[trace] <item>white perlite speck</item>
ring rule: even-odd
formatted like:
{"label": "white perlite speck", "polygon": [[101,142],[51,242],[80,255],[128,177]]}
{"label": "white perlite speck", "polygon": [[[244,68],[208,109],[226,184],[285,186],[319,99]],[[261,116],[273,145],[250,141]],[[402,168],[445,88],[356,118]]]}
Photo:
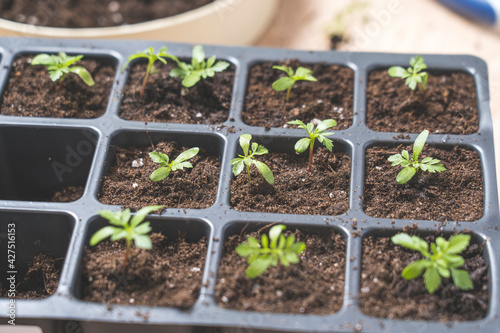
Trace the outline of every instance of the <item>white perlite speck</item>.
{"label": "white perlite speck", "polygon": [[143,166],[144,164],[144,162],[142,158],[138,158],[140,159],[133,160],[131,166],[134,168],[138,168]]}

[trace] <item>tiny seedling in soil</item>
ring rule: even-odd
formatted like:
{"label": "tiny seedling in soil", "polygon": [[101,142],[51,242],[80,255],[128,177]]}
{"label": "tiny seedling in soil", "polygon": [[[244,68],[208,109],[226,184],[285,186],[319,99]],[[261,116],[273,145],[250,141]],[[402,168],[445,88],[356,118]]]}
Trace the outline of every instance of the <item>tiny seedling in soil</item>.
{"label": "tiny seedling in soil", "polygon": [[222,72],[231,65],[225,61],[218,61],[216,64],[216,56],[214,55],[205,60],[205,53],[203,48],[201,45],[197,45],[193,48],[191,65],[180,61],[176,56],[171,58],[176,61],[178,68],[173,69],[170,73],[170,77],[181,77],[183,80],[182,85],[187,88],[193,87],[196,84],[202,79],[206,79],[214,76],[216,72]]}
{"label": "tiny seedling in soil", "polygon": [[268,154],[268,150],[264,147],[253,142],[250,149],[250,142],[253,136],[249,134],[244,134],[240,136],[239,142],[242,149],[243,149],[244,155],[237,155],[240,157],[235,158],[231,161],[231,165],[233,165],[233,173],[236,177],[242,172],[245,166],[246,166],[249,179],[251,182],[250,167],[253,163],[262,175],[270,185],[274,183],[274,177],[272,172],[266,164],[262,162],[255,160],[255,155],[261,155]]}
{"label": "tiny seedling in soil", "polygon": [[428,73],[426,72],[422,72],[422,70],[426,70],[427,66],[424,62],[424,60],[421,56],[411,57],[410,63],[410,67],[406,69],[402,67],[398,66],[389,67],[388,72],[389,76],[394,77],[398,77],[402,79],[405,79],[405,83],[412,91],[410,98],[412,97],[415,90],[418,85],[420,91],[423,91],[427,89]]}
{"label": "tiny seedling in soil", "polygon": [[453,235],[448,241],[441,237],[437,237],[436,242],[430,244],[431,252],[429,252],[429,246],[427,242],[416,236],[410,236],[405,233],[394,235],[391,239],[394,244],[399,245],[412,250],[419,251],[426,259],[417,260],[408,265],[402,272],[402,277],[408,280],[417,278],[424,274],[424,279],[425,287],[431,295],[438,289],[441,284],[441,277],[446,278],[452,277],[454,283],[459,289],[466,290],[473,290],[474,286],[467,271],[457,268],[463,266],[465,261],[459,254],[468,247],[470,240],[470,235],[462,234]]}
{"label": "tiny seedling in soil", "polygon": [[121,70],[123,71],[128,65],[132,60],[140,58],[147,58],[148,62],[146,73],[140,94],[141,99],[143,97],[148,79],[151,73],[155,73],[157,71],[154,65],[157,60],[158,60],[164,64],[168,64],[165,58],[170,58],[174,57],[167,53],[167,47],[161,47],[158,53],[154,53],[154,48],[150,47],[142,52],[138,52],[129,56],[128,60]]}
{"label": "tiny seedling in soil", "polygon": [[271,228],[269,232],[269,238],[265,233],[261,236],[261,245],[255,237],[248,237],[247,242],[236,246],[235,251],[242,257],[249,257],[247,261],[249,265],[246,271],[246,276],[252,279],[256,278],[265,272],[269,266],[277,266],[279,260],[284,267],[288,267],[290,263],[296,264],[300,262],[300,254],[307,248],[304,242],[295,242],[295,236],[293,235],[286,237],[281,232],[286,229],[285,225],[276,225]]}
{"label": "tiny seedling in soil", "polygon": [[191,168],[194,166],[189,162],[186,161],[197,155],[200,149],[196,147],[185,151],[179,155],[176,159],[169,163],[169,158],[166,154],[159,152],[150,152],[149,155],[153,162],[158,163],[160,167],[151,174],[150,179],[156,182],[160,181],[168,177],[171,171],[182,170],[185,168]]}
{"label": "tiny seedling in soil", "polygon": [[289,100],[291,90],[297,81],[300,80],[311,81],[315,82],[318,80],[312,75],[313,71],[307,68],[302,67],[298,67],[294,74],[293,68],[285,65],[281,66],[273,66],[273,69],[281,70],[287,73],[288,77],[283,77],[277,80],[272,84],[272,88],[276,91],[282,91],[287,90],[286,98],[286,102],[290,101]]}
{"label": "tiny seedling in soil", "polygon": [[326,130],[337,125],[336,121],[332,119],[322,120],[314,130],[314,123],[308,123],[306,126],[301,120],[296,120],[288,122],[288,124],[297,125],[301,128],[305,130],[309,136],[309,138],[303,138],[296,142],[294,149],[298,153],[303,153],[309,146],[309,157],[308,172],[312,171],[314,145],[316,138],[321,143],[331,152],[333,147],[332,140],[328,139],[326,136],[334,134],[330,132],[325,133]]}
{"label": "tiny seedling in soil", "polygon": [[41,54],[36,55],[31,61],[31,65],[42,65],[47,67],[52,81],[59,81],[59,88],[62,88],[62,85],[68,73],[72,73],[77,75],[81,78],[83,82],[89,86],[93,86],[95,84],[93,78],[86,68],[82,66],[74,66],[74,64],[81,60],[84,56],[83,55],[69,56],[65,52],[61,52],[57,55]]}
{"label": "tiny seedling in soil", "polygon": [[158,205],[156,206],[150,206],[140,209],[131,219],[131,212],[128,208],[123,211],[114,212],[105,210],[99,211],[99,215],[107,220],[113,226],[106,226],[94,233],[90,240],[90,245],[94,246],[109,237],[112,242],[124,239],[126,242],[126,249],[122,268],[126,268],[130,251],[132,240],[137,248],[148,249],[152,249],[152,243],[150,238],[147,234],[151,231],[150,222],[143,222],[146,215],[156,210],[163,208],[163,206]]}
{"label": "tiny seedling in soil", "polygon": [[446,169],[440,162],[440,160],[429,157],[424,158],[420,163],[418,159],[427,139],[429,132],[428,130],[424,130],[415,140],[413,148],[413,160],[411,160],[407,150],[403,150],[401,154],[396,154],[389,157],[387,161],[392,162],[392,166],[400,165],[404,167],[399,173],[396,178],[396,180],[399,184],[403,184],[409,181],[416,173],[419,169],[433,173],[445,171]]}

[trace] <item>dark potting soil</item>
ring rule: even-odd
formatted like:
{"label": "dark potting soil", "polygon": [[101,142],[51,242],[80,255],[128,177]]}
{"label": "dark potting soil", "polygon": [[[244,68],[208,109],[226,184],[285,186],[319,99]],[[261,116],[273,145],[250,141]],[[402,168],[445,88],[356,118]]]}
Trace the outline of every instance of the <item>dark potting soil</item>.
{"label": "dark potting soil", "polygon": [[7,86],[1,100],[1,114],[13,116],[42,117],[69,118],[95,118],[101,116],[105,112],[115,73],[114,66],[92,59],[83,59],[77,64],[85,67],[91,74],[95,82],[94,87],[89,87],[77,76],[70,73],[63,82],[62,88],[59,87],[59,82],[54,82],[50,79],[49,74],[45,66],[31,66],[32,57],[22,56],[15,60],[12,66]]}
{"label": "dark potting soil", "polygon": [[418,133],[426,129],[433,133],[462,134],[471,134],[478,131],[478,117],[476,87],[472,76],[463,72],[449,73],[444,73],[429,72],[428,86],[424,92],[419,92],[418,87],[412,97],[411,90],[405,85],[405,81],[399,78],[393,78],[388,75],[386,70],[375,70],[370,73],[367,88],[367,126],[375,131],[386,132],[395,132]]}
{"label": "dark potting soil", "polygon": [[392,148],[381,146],[375,146],[366,150],[365,187],[363,200],[365,212],[371,216],[381,218],[416,219],[442,221],[475,221],[483,216],[483,180],[480,160],[478,152],[456,146],[450,151],[425,146],[420,158],[422,159],[428,156],[441,160],[447,170],[441,173],[423,173],[419,171],[408,183],[401,185],[396,183],[396,177],[402,168],[399,166],[391,167],[391,163],[387,161],[388,157],[405,149],[412,153],[412,147],[402,145]]}
{"label": "dark potting soil", "polygon": [[[149,156],[149,152],[156,151],[167,154],[171,159],[175,159],[178,155],[193,147],[178,147],[175,142],[159,142],[155,148],[147,147],[140,148],[132,147],[125,148],[114,147],[116,159],[107,175],[104,177],[98,197],[100,202],[113,205],[120,205],[136,209],[151,205],[162,205],[166,208],[192,208],[197,209],[210,207],[215,201],[221,165],[219,157],[211,156],[202,149],[195,157],[189,160],[194,168],[174,171],[166,178],[159,182],[150,181],[150,175],[158,168],[158,164],[154,163]],[[138,163],[139,167],[132,167],[134,161]]]}
{"label": "dark potting soil", "polygon": [[[28,270],[24,276],[18,274],[16,278],[16,291],[15,298],[20,299],[39,299],[48,297],[55,293],[58,286],[62,264],[62,261],[58,262],[53,258],[44,254],[40,254],[35,256],[29,264]],[[9,297],[8,281],[3,281],[0,285],[0,297]],[[3,283],[5,287],[1,288]]]}
{"label": "dark potting soil", "polygon": [[[488,285],[488,267],[483,258],[483,244],[472,244],[461,254],[465,260],[463,268],[469,273],[474,284],[474,291],[462,291],[454,285],[452,279],[442,279],[442,285],[433,295],[429,294],[425,288],[423,276],[412,280],[405,280],[401,275],[402,270],[413,261],[423,259],[420,253],[393,244],[389,237],[377,237],[369,236],[363,240],[360,300],[360,309],[366,314],[371,316],[394,319],[437,321],[463,321],[478,320],[485,317],[487,313],[489,300]],[[435,242],[435,235],[424,237],[427,242]]]}
{"label": "dark potting soil", "polygon": [[[237,245],[245,241],[247,235],[239,235],[230,236],[224,246],[225,251],[219,269],[216,290],[216,297],[218,305],[225,308],[248,311],[282,313],[329,314],[336,312],[342,307],[343,301],[345,260],[346,256],[345,241],[341,235],[333,232],[326,232],[321,235],[307,234],[296,230],[295,234],[297,241],[304,241],[307,247],[301,256],[300,264],[292,264],[286,268],[280,265],[276,267],[270,267],[259,277],[253,280],[246,277],[245,271],[248,266],[247,259],[239,256],[234,250]],[[260,234],[254,233],[247,234],[260,240]],[[268,233],[268,229],[263,232]]]}
{"label": "dark potting soil", "polygon": [[[352,69],[338,65],[324,64],[302,64],[295,60],[277,63],[267,62],[258,64],[251,67],[243,114],[242,112],[243,121],[251,126],[274,127],[296,127],[295,125],[287,125],[288,121],[299,119],[306,123],[316,118],[321,120],[332,119],[337,120],[337,126],[333,129],[346,129],[352,125],[354,73]],[[298,66],[306,67],[314,71],[314,76],[319,82],[297,81],[291,91],[289,102],[286,102],[286,91],[279,92],[273,91],[272,83],[287,74],[280,70],[272,69],[273,65],[283,65],[292,66],[295,71]]]}
{"label": "dark potting soil", "polygon": [[55,1],[43,0],[39,1],[23,0],[7,0],[0,3],[0,17],[8,20],[40,26],[75,28],[106,27],[138,23],[176,15],[203,6],[215,0],[149,0],[145,1],[123,0],[88,0],[84,1],[74,0]]}
{"label": "dark potting soil", "polygon": [[84,187],[82,186],[69,186],[59,191],[55,192],[50,201],[53,202],[72,202],[77,200],[81,198],[84,192]]}
{"label": "dark potting soil", "polygon": [[207,248],[207,242],[205,238],[195,243],[186,241],[185,237],[180,236],[163,235],[159,233],[155,233],[150,236],[154,247],[150,250],[139,249],[132,247],[125,271],[122,266],[124,258],[125,243],[105,241],[90,249],[85,249],[83,261],[82,277],[83,285],[83,300],[104,303],[190,308],[196,302],[202,285],[202,278]]}
{"label": "dark potting soil", "polygon": [[150,75],[143,97],[140,96],[147,65],[143,63],[138,63],[132,67],[122,98],[120,117],[124,119],[148,122],[163,122],[193,124],[218,124],[224,122],[227,118],[230,110],[234,75],[234,69],[233,65],[223,72],[216,73],[214,77],[202,80],[193,87],[188,89],[183,87],[181,78],[171,78],[169,72],[178,65],[169,59],[167,65],[161,63],[155,64],[158,72]]}
{"label": "dark potting soil", "polygon": [[349,207],[350,158],[343,153],[335,153],[335,146],[333,154],[325,148],[321,147],[314,152],[313,168],[311,173],[307,172],[308,162],[308,153],[297,155],[282,153],[272,153],[258,157],[259,161],[264,162],[274,174],[275,182],[272,186],[259,174],[255,166],[251,167],[252,182],[249,181],[246,169],[231,182],[230,190],[231,194],[230,201],[233,208],[239,211],[247,211],[292,214],[337,215],[345,213]]}

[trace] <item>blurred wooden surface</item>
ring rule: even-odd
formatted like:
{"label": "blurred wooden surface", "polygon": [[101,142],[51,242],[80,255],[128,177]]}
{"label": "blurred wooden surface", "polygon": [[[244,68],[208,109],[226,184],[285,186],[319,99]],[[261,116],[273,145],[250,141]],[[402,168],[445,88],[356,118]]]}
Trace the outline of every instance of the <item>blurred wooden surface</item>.
{"label": "blurred wooden surface", "polygon": [[[367,0],[368,6],[357,10],[350,19],[346,31],[350,38],[339,50],[407,53],[468,54],[482,57],[488,64],[489,72],[491,104],[495,135],[497,178],[500,179],[500,36],[500,30],[494,31],[468,20],[444,7],[434,0]],[[337,14],[351,4],[355,0],[281,0],[280,8],[272,25],[255,45],[261,46],[313,50],[329,50],[330,43],[325,28],[333,22]]]}

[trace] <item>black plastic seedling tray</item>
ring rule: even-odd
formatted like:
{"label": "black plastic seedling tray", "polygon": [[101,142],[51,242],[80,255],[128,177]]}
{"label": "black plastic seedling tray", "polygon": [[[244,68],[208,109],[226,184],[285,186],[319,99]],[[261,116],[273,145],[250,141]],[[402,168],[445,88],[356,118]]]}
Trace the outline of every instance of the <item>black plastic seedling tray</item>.
{"label": "black plastic seedling tray", "polygon": [[[156,50],[167,44],[170,53],[183,58],[191,58],[192,45],[154,42],[92,41],[68,41],[13,38],[1,38],[0,43],[0,84],[5,87],[13,59],[21,53],[64,52],[110,58],[116,66],[116,76],[105,115],[94,119],[70,119],[0,116],[0,214],[1,282],[7,279],[6,246],[7,223],[16,223],[17,254],[16,261],[19,270],[24,269],[29,258],[41,251],[58,258],[65,257],[58,288],[55,294],[43,300],[16,300],[16,325],[37,325],[45,332],[196,332],[200,331],[241,332],[262,332],[267,331],[306,332],[498,332],[500,326],[499,291],[500,229],[492,125],[490,110],[487,66],[483,60],[471,56],[455,55],[424,55],[427,65],[434,70],[456,70],[468,72],[474,77],[477,89],[479,116],[479,132],[469,135],[431,134],[427,142],[430,146],[450,147],[456,144],[474,149],[480,154],[484,185],[484,214],[479,220],[472,222],[452,221],[442,225],[437,221],[383,219],[370,217],[363,212],[364,153],[366,148],[375,144],[411,144],[418,134],[411,134],[405,139],[394,139],[399,133],[374,132],[366,127],[365,95],[368,73],[375,68],[406,64],[412,55],[398,54],[319,52],[254,48],[205,46],[206,54],[232,62],[236,68],[231,108],[228,119],[220,126],[127,121],[119,118],[120,94],[126,83],[128,71],[120,71],[130,54],[153,46]],[[166,209],[161,214],[148,218],[159,231],[185,230],[197,237],[207,236],[209,240],[201,293],[195,305],[188,310],[160,307],[107,305],[82,301],[79,276],[82,254],[90,236],[103,222],[96,213],[101,209],[119,210],[120,206],[111,206],[100,203],[97,198],[102,176],[106,173],[113,158],[112,147],[131,144],[147,146],[162,139],[173,139],[187,146],[202,142],[200,147],[221,158],[222,165],[215,204],[205,209]],[[245,124],[241,118],[249,68],[259,61],[277,61],[296,58],[305,63],[323,62],[348,66],[354,71],[353,125],[345,130],[337,130],[332,137],[336,148],[348,154],[352,163],[349,199],[350,207],[347,213],[337,216],[254,213],[234,211],[229,204],[229,187],[232,176],[230,162],[237,152],[239,134],[248,133],[271,150],[293,152],[293,143],[304,134],[297,129],[251,127]],[[445,323],[374,318],[363,314],[359,309],[361,250],[363,236],[376,234],[392,234],[415,222],[423,233],[441,229],[445,232],[467,229],[473,232],[476,242],[486,241],[484,256],[489,265],[490,301],[486,318],[477,321]],[[250,230],[277,221],[292,227],[315,231],[334,229],[346,239],[346,262],[344,300],[341,310],[331,315],[280,314],[245,312],[225,309],[218,306],[214,297],[218,267],[223,250],[223,241],[229,235],[240,232],[244,224],[250,223]],[[79,200],[71,203],[53,203],[33,200],[52,190],[69,185],[85,185],[85,192]],[[9,299],[2,298],[0,302],[2,325],[7,324]],[[62,177],[51,167],[54,160],[68,166],[72,169]],[[359,230],[352,229],[352,220],[357,218]],[[225,131],[233,125],[235,131]],[[360,231],[356,238],[354,231]]]}

